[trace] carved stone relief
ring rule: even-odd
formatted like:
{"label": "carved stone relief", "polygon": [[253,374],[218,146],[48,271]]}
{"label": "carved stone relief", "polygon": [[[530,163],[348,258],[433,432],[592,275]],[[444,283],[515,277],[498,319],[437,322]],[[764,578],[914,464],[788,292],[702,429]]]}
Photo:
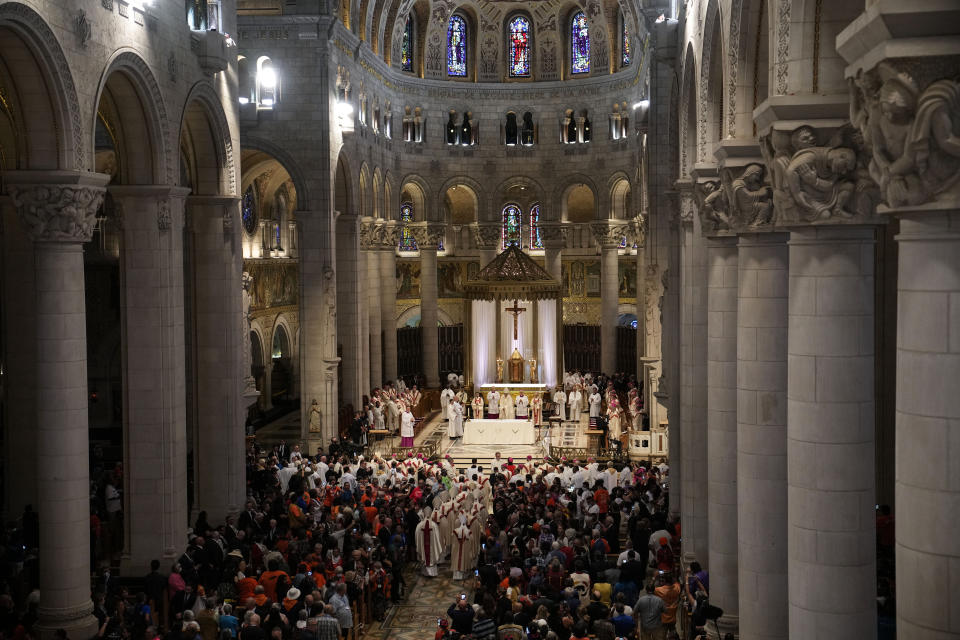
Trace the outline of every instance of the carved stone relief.
{"label": "carved stone relief", "polygon": [[30,238],[35,241],[54,242],[88,242],[92,237],[98,211],[104,199],[105,191],[102,187],[47,185],[10,185],[9,192],[17,209],[18,215]]}

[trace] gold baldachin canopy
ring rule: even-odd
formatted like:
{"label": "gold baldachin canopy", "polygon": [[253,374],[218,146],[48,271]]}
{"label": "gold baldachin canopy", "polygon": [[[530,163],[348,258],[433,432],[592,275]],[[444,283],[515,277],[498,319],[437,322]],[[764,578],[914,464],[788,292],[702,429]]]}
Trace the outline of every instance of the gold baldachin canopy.
{"label": "gold baldachin canopy", "polygon": [[516,245],[511,245],[480,270],[475,279],[468,279],[465,285],[465,293],[471,300],[528,300],[555,299],[561,297],[560,284],[555,280],[529,256]]}

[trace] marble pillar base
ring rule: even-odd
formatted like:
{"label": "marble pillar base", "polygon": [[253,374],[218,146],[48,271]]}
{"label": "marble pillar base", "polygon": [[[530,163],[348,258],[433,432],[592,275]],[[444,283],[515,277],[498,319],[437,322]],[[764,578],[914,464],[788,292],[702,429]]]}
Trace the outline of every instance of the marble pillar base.
{"label": "marble pillar base", "polygon": [[90,614],[94,608],[91,601],[77,610],[73,609],[46,609],[40,608],[38,612],[39,620],[33,627],[40,640],[54,640],[56,631],[62,628],[66,633],[66,637],[77,639],[93,638],[99,630],[97,618]]}

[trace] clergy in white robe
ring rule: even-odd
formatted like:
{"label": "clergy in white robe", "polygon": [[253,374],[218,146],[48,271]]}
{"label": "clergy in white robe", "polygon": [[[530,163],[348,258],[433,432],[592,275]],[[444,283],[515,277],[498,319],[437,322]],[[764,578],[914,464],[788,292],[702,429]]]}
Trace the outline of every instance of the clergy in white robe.
{"label": "clergy in white robe", "polygon": [[441,419],[448,419],[448,409],[450,401],[455,395],[453,391],[448,387],[443,390],[440,395],[440,403]]}
{"label": "clergy in white robe", "polygon": [[414,447],[414,426],[415,420],[413,414],[404,408],[401,418],[400,430],[401,436],[401,447]]}
{"label": "clergy in white robe", "polygon": [[529,398],[521,391],[516,399],[516,407],[515,414],[517,419],[527,419],[529,410]]}
{"label": "clergy in white robe", "polygon": [[475,563],[475,556],[472,552],[473,544],[473,536],[471,531],[465,524],[461,524],[452,532],[451,541],[451,567],[454,580],[460,580],[464,579],[466,573],[472,569]]}
{"label": "clergy in white robe", "polygon": [[495,419],[499,419],[499,398],[500,394],[495,390],[489,392],[487,397],[488,411],[488,418]]}
{"label": "clergy in white robe", "polygon": [[463,407],[456,398],[450,404],[448,410],[448,437],[453,438],[462,438],[463,434]]}
{"label": "clergy in white robe", "polygon": [[415,538],[418,558],[422,565],[424,575],[435,578],[438,574],[437,566],[443,550],[439,527],[432,519],[428,518],[420,522],[415,529]]}
{"label": "clergy in white robe", "polygon": [[385,429],[385,424],[383,407],[381,405],[378,401],[373,405],[372,410],[374,420],[373,421],[373,428],[377,430],[381,430]]}
{"label": "clergy in white robe", "polygon": [[483,409],[484,405],[484,401],[482,395],[478,392],[472,402],[472,419],[477,420],[484,418]]}
{"label": "clergy in white robe", "polygon": [[556,415],[560,417],[562,421],[566,421],[566,395],[562,389],[558,388],[553,397],[556,409]]}
{"label": "clergy in white robe", "polygon": [[505,393],[500,398],[500,419],[514,419],[514,405],[513,396],[509,393]]}
{"label": "clergy in white robe", "polygon": [[579,386],[576,386],[570,393],[568,396],[568,402],[570,413],[570,421],[579,422],[582,403],[582,394]]}
{"label": "clergy in white robe", "polygon": [[598,392],[594,391],[588,398],[589,404],[589,418],[596,418],[600,416],[600,413],[602,398]]}
{"label": "clergy in white robe", "polygon": [[391,397],[387,400],[386,411],[386,427],[392,432],[396,432],[400,425],[399,423],[400,411],[397,402]]}
{"label": "clergy in white robe", "polygon": [[608,417],[608,440],[611,442],[615,440],[619,441],[622,433],[622,423],[623,413],[617,401],[613,399],[607,413]]}

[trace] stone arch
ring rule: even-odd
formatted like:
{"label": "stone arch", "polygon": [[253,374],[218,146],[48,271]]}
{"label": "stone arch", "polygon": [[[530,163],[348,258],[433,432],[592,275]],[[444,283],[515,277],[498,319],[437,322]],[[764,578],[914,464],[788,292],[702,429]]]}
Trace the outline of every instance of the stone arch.
{"label": "stone arch", "polygon": [[[444,222],[458,224],[453,219],[452,213],[449,209],[448,195],[451,189],[456,188],[464,187],[468,190],[474,201],[474,218],[471,222],[477,222],[481,220],[483,214],[485,202],[483,198],[484,189],[475,179],[462,175],[458,175],[450,178],[443,183],[437,194],[437,201],[442,204],[442,215]],[[462,221],[458,223],[466,223]]]}
{"label": "stone arch", "polygon": [[384,174],[383,185],[383,205],[384,207],[382,217],[387,220],[398,220],[399,216],[399,201],[400,191],[396,186],[396,178],[389,170]]}
{"label": "stone arch", "polygon": [[529,212],[534,203],[541,203],[541,221],[545,220],[544,213],[549,205],[545,200],[547,195],[541,184],[529,176],[518,175],[507,178],[499,184],[494,192],[497,200],[491,203],[493,210],[490,214],[498,224],[502,222],[502,211],[505,205],[512,202],[518,205],[523,213],[524,227],[527,228]]}
{"label": "stone arch", "polygon": [[289,175],[294,184],[297,197],[297,206],[299,210],[311,210],[312,202],[309,197],[306,181],[298,163],[284,148],[274,143],[255,136],[245,135],[240,138],[240,145],[242,149],[260,151],[274,158]]}
{"label": "stone arch", "polygon": [[612,175],[608,181],[608,205],[603,210],[608,212],[608,219],[626,220],[632,218],[632,189],[630,180],[625,172],[619,171]]}
{"label": "stone arch", "polygon": [[594,220],[599,218],[599,200],[598,195],[599,191],[593,179],[585,174],[572,174],[563,178],[554,190],[553,199],[556,204],[553,212],[547,212],[541,211],[541,222],[548,221],[556,221],[569,222],[569,197],[580,187],[588,188],[593,199],[593,213],[590,219]]}
{"label": "stone arch", "polygon": [[355,196],[356,190],[352,176],[354,175],[350,167],[350,162],[346,152],[341,149],[334,169],[333,182],[333,196],[331,200],[333,211],[338,212],[342,215],[355,215],[356,200]]}
{"label": "stone arch", "polygon": [[[775,86],[777,95],[802,93],[825,94],[847,94],[848,89],[844,73],[846,64],[837,51],[835,45],[836,35],[863,11],[863,4],[854,0],[833,0],[829,2],[814,0],[793,0],[789,2],[776,3],[776,69]],[[768,0],[768,9],[773,2]]]}
{"label": "stone arch", "polygon": [[16,92],[17,105],[22,115],[22,138],[17,146],[23,155],[22,162],[18,161],[17,168],[38,170],[45,169],[90,169],[92,160],[87,160],[82,112],[70,68],[56,35],[40,15],[27,5],[17,2],[0,3],[0,35],[9,30],[10,35],[0,38],[0,63],[15,59],[16,63],[7,70],[15,87],[29,87],[29,91]]}
{"label": "stone arch", "polygon": [[708,141],[715,142],[723,138],[722,132],[716,130],[723,127],[723,85],[724,65],[722,60],[723,38],[719,5],[717,0],[709,0],[706,10],[701,47],[701,55],[698,100],[698,162],[705,162],[709,161],[708,155],[713,150],[707,149]]}
{"label": "stone arch", "polygon": [[383,181],[381,171],[379,167],[374,168],[371,186],[371,193],[372,215],[375,219],[380,219],[384,218],[384,192],[382,187]]}
{"label": "stone arch", "polygon": [[414,216],[416,221],[435,221],[439,213],[434,205],[434,195],[427,181],[417,174],[410,174],[405,176],[398,191],[399,201],[404,201],[403,193],[407,191],[414,204]]}
{"label": "stone arch", "polygon": [[365,217],[371,217],[373,209],[371,198],[372,193],[369,166],[365,160],[361,165],[358,180],[358,215]]}
{"label": "stone arch", "polygon": [[187,151],[192,152],[193,168],[193,193],[205,195],[237,195],[239,186],[231,131],[219,97],[214,88],[205,80],[201,80],[192,87],[187,97],[180,123],[181,151],[185,139],[192,143]]}
{"label": "stone arch", "polygon": [[696,102],[697,98],[696,89],[696,68],[695,55],[692,44],[688,44],[683,63],[682,74],[680,78],[680,88],[678,118],[679,116],[679,150],[680,154],[678,171],[680,178],[688,177],[696,160]]}
{"label": "stone arch", "polygon": [[[122,184],[174,184],[175,178],[172,160],[169,151],[171,139],[169,121],[163,97],[155,77],[148,65],[138,53],[131,49],[120,49],[112,56],[101,75],[96,95],[91,132],[96,132],[96,118],[107,117],[103,111],[115,109],[114,125],[119,131],[117,143],[123,146],[119,167]],[[122,150],[117,149],[118,156]]]}
{"label": "stone arch", "polygon": [[297,345],[295,339],[295,333],[292,329],[290,320],[285,313],[279,313],[274,320],[271,327],[271,350],[272,348],[272,340],[278,330],[282,330],[285,334],[290,352],[288,356],[292,361],[296,359],[297,355]]}
{"label": "stone arch", "polygon": [[[396,328],[402,328],[408,326],[408,322],[416,320],[415,326],[419,326],[419,321],[422,316],[421,309],[421,305],[414,305],[403,312],[397,317],[396,324]],[[436,311],[439,324],[442,326],[452,326],[454,323],[452,317],[439,306]]]}

